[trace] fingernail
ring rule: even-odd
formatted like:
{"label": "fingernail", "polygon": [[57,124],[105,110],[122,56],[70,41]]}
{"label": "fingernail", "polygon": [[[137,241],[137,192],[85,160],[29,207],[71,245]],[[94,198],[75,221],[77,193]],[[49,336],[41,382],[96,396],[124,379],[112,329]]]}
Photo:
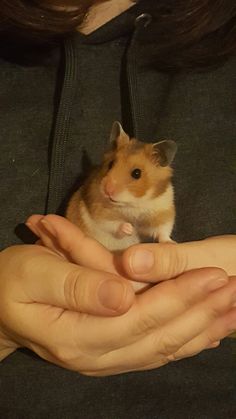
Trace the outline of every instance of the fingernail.
{"label": "fingernail", "polygon": [[50,223],[49,221],[44,218],[43,217],[40,221],[40,223],[42,223],[44,228],[52,235],[56,237],[56,232],[54,228]]}
{"label": "fingernail", "polygon": [[127,290],[125,286],[121,283],[119,281],[111,280],[107,280],[102,283],[98,291],[98,297],[101,304],[106,308],[117,311],[121,306],[124,301],[125,297],[125,294]]}
{"label": "fingernail", "polygon": [[137,250],[131,255],[130,260],[130,266],[132,270],[135,274],[144,274],[149,272],[152,268],[154,264],[154,256],[152,252],[148,250]]}
{"label": "fingernail", "polygon": [[208,291],[213,291],[218,289],[222,287],[228,283],[229,281],[227,277],[216,277],[214,278],[213,278],[208,282],[206,286]]}
{"label": "fingernail", "polygon": [[33,225],[31,225],[33,224],[29,222],[25,222],[25,225],[37,236],[39,236],[37,228]]}
{"label": "fingernail", "polygon": [[34,225],[33,227],[32,223],[28,222],[25,222],[25,224],[29,229],[33,231],[34,229]]}

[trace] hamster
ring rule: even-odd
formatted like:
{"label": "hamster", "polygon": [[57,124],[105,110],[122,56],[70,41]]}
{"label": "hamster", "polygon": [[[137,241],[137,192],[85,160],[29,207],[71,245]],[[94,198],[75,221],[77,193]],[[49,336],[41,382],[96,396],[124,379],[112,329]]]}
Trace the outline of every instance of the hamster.
{"label": "hamster", "polygon": [[110,150],[105,153],[102,164],[94,170],[81,187],[70,198],[65,215],[71,222],[75,224],[87,235],[94,238],[111,251],[123,250],[131,245],[146,241],[171,242],[171,234],[175,219],[174,193],[171,181],[172,175],[172,169],[170,165],[178,148],[174,141],[166,140],[155,143],[144,143],[134,138],[130,138],[123,129],[120,123],[116,121],[112,127],[110,139],[111,143]]}

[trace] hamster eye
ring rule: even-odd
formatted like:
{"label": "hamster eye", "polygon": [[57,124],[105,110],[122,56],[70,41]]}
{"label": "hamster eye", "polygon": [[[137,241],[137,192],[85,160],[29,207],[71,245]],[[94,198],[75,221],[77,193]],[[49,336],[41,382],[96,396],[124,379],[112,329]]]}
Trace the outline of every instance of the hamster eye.
{"label": "hamster eye", "polygon": [[112,170],[110,169],[112,168],[114,164],[114,160],[113,160],[109,162],[108,166],[108,170]]}
{"label": "hamster eye", "polygon": [[141,170],[138,168],[134,169],[131,173],[131,176],[135,179],[139,179],[141,176]]}

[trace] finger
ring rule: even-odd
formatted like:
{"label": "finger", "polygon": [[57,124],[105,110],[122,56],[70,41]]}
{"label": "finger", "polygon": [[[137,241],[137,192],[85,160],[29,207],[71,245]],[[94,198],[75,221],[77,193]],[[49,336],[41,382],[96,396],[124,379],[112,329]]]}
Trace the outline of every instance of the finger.
{"label": "finger", "polygon": [[[106,351],[117,349],[140,341],[148,335],[153,333],[167,325],[174,319],[186,313],[200,301],[204,301],[207,306],[209,297],[202,299],[202,292],[196,291],[196,280],[204,274],[198,270],[193,273],[186,273],[180,278],[159,284],[142,294],[137,296],[132,306],[128,312],[119,317],[103,320],[93,333],[93,337],[96,342],[102,342],[101,351],[105,344]],[[90,327],[89,319],[78,329],[78,340],[86,340],[87,331]],[[227,288],[226,295],[221,297],[230,299],[232,290]],[[106,333],[110,330],[114,331],[115,336]],[[176,285],[176,281],[183,281],[180,286]],[[223,291],[220,289],[213,294]],[[236,291],[236,283],[235,285],[235,293]],[[114,346],[114,338],[116,341]]]}
{"label": "finger", "polygon": [[[37,343],[31,344],[27,341],[26,346],[38,353],[42,357],[57,364],[68,368],[75,369],[76,364],[78,370],[82,373],[95,376],[110,375],[123,372],[148,370],[160,367],[171,361],[175,361],[196,355],[206,349],[215,348],[220,345],[220,340],[229,334],[232,329],[236,329],[236,309],[232,309],[225,315],[216,320],[208,329],[184,345],[173,354],[168,355],[156,352],[156,356],[154,361],[148,362],[148,355],[146,354],[144,363],[140,363],[140,358],[138,355],[137,364],[132,363],[134,359],[133,354],[140,353],[140,346],[136,343],[128,346],[129,356],[124,358],[123,354],[120,350],[116,351],[112,351],[112,354],[101,354],[97,361],[88,356],[84,356],[79,353],[76,359],[75,354],[79,352],[76,345],[76,339],[71,340],[71,334],[68,335],[68,320],[73,328],[77,329],[81,324],[80,322],[81,318],[76,318],[77,313],[73,313],[73,317],[70,316],[71,313],[62,313],[65,315],[69,315],[69,319],[62,319],[61,315],[59,320],[60,326],[57,333],[57,326],[54,321],[52,330],[50,330],[50,339],[48,339],[48,334],[42,334],[39,341],[42,345],[43,338],[46,349],[50,340],[54,341],[53,350],[50,346],[50,351],[46,352]],[[114,354],[117,356],[117,364],[115,363]],[[112,358],[113,362],[108,363],[109,358]],[[65,336],[68,343],[68,345],[65,345]],[[37,335],[34,342],[39,340]],[[35,334],[35,327],[31,332]],[[45,312],[47,319],[49,314]],[[98,354],[100,348],[96,348]],[[63,334],[63,340],[60,339]]]}
{"label": "finger", "polygon": [[41,218],[42,220],[44,216],[39,214],[35,214],[29,217],[28,218],[25,223],[31,231],[33,231],[39,238],[39,231],[37,227],[37,225]]}
{"label": "finger", "polygon": [[196,351],[189,350],[188,352],[188,346],[192,343],[184,345],[184,347],[183,356],[178,358],[177,356],[171,356],[159,358],[158,361],[152,362],[150,364],[130,370],[128,371],[145,371],[155,369],[161,367],[159,366],[163,366],[172,361],[176,361],[190,357],[192,357],[207,349],[213,349],[217,348],[220,344],[220,341],[216,341],[207,347],[203,347],[201,350],[194,352]]}
{"label": "finger", "polygon": [[[178,244],[168,243],[143,244],[132,246],[125,251],[122,258],[122,263],[125,272],[130,278],[144,281],[144,280],[153,282],[173,278],[188,270],[196,269],[209,266],[216,267],[220,267],[226,270],[229,276],[235,274],[234,269],[231,265],[235,258],[232,253],[235,252],[236,239],[235,236],[223,236],[216,238],[211,238],[199,241]],[[227,245],[228,255],[222,255],[222,249]]]}
{"label": "finger", "polygon": [[158,326],[163,324],[185,312],[199,302],[205,300],[210,293],[219,289],[225,286],[229,283],[229,279],[225,272],[216,268],[204,268],[187,272],[175,279],[163,282],[157,285],[140,296],[139,299],[140,310],[142,310],[143,319],[142,320],[145,325],[149,324],[149,327],[154,329]]}
{"label": "finger", "polygon": [[[63,260],[45,248],[34,245],[35,246],[27,246],[27,253],[24,246],[19,247],[15,270],[18,274],[18,277],[12,279],[14,282],[15,299],[24,303],[30,303],[34,302],[52,305],[65,309],[99,315],[110,316],[120,314],[128,310],[133,301],[134,297],[133,291],[129,281],[117,275],[81,267]],[[23,252],[20,258],[19,252]]]}
{"label": "finger", "polygon": [[228,336],[236,330],[236,308],[233,308],[227,313],[219,318],[205,331],[196,337],[181,348],[175,353],[168,358],[171,360],[177,360],[192,356],[199,353],[205,349],[210,348],[214,348],[219,346],[221,340]]}
{"label": "finger", "polygon": [[[44,245],[70,261],[89,268],[93,268],[107,272],[123,275],[119,265],[119,259],[98,242],[95,240],[87,236],[76,226],[63,217],[55,215],[48,215],[44,217],[40,215],[32,215],[26,222],[27,226],[39,237]],[[132,281],[133,288],[136,292],[146,288],[148,284]]]}
{"label": "finger", "polygon": [[42,221],[44,217],[40,215],[34,215],[30,217],[31,220],[26,222],[27,227],[36,234],[39,238],[36,243],[36,244],[47,247],[47,248],[52,250],[63,258],[69,261],[73,262],[73,261],[69,254],[65,251],[59,246],[57,238],[51,233],[47,230],[41,221]]}
{"label": "finger", "polygon": [[[133,305],[128,312],[119,317],[109,318],[105,317],[99,320],[92,316],[83,317],[78,313],[67,310],[62,312],[55,307],[46,307],[43,311],[40,305],[34,304],[27,305],[29,316],[23,316],[18,320],[23,329],[20,334],[29,333],[28,341],[33,336],[32,340],[45,345],[53,356],[60,360],[59,364],[73,369],[77,369],[84,373],[91,375],[113,374],[131,370],[146,369],[151,365],[160,366],[168,362],[168,357],[159,343],[156,335],[157,330],[147,333],[148,328],[144,328],[142,336],[135,334],[136,323],[140,318],[140,312],[145,309],[139,303]],[[231,299],[232,294],[236,292],[235,280],[230,289],[227,285],[224,289],[229,289],[223,295],[221,290],[216,291],[212,296],[217,294],[219,299],[225,301],[219,310],[219,314]],[[26,327],[25,323],[32,313],[31,308],[35,311],[35,323]],[[50,360],[50,354],[41,352],[39,348],[33,348],[44,358]],[[168,336],[168,329],[162,334],[163,327],[159,328],[160,336]],[[152,316],[156,315],[154,308],[158,308],[158,300],[153,308]],[[208,301],[209,297],[204,305],[212,307],[212,301]],[[180,344],[177,333],[176,340],[177,350]],[[177,324],[177,332],[181,329],[181,324]],[[216,300],[217,309],[211,310],[215,313],[219,307]],[[85,354],[88,347],[89,349],[87,358]],[[156,300],[155,292],[152,300]],[[145,296],[141,295],[139,301]],[[200,311],[199,316],[204,317]],[[167,285],[166,282],[160,285]],[[188,310],[185,315],[188,317]],[[82,351],[77,349],[82,347]],[[93,356],[93,346],[95,355]],[[159,285],[154,288],[158,289]]]}
{"label": "finger", "polygon": [[[111,369],[116,365],[120,365],[121,359],[123,371],[132,370],[145,369],[151,365],[163,365],[173,359],[173,355],[183,347],[205,331],[209,329],[214,322],[231,310],[236,300],[236,276],[230,284],[210,295],[207,300],[198,304],[181,315],[167,323],[164,327],[161,327],[157,330],[147,334],[144,338],[139,340],[138,344],[134,342],[124,348],[120,348],[105,355],[100,361],[99,368],[102,369],[105,365]],[[195,353],[193,349],[192,355]],[[186,355],[189,353],[187,350]]]}
{"label": "finger", "polygon": [[163,328],[163,334],[168,325],[169,343],[165,343],[167,348],[166,352],[171,354],[175,352],[171,350],[172,338],[173,335],[173,343],[174,345],[176,340],[175,336],[178,334],[179,347],[181,347],[188,342],[209,328],[214,322],[233,308],[236,303],[236,277],[232,277],[229,283],[224,287],[212,293],[204,300],[195,305]]}
{"label": "finger", "polygon": [[55,215],[48,215],[44,217],[38,215],[34,215],[28,218],[26,223],[40,238],[47,247],[55,249],[59,251],[63,250],[72,262],[88,267],[104,270],[105,272],[117,273],[116,269],[113,262],[113,255],[103,246],[95,240],[87,236],[76,226],[63,217]]}

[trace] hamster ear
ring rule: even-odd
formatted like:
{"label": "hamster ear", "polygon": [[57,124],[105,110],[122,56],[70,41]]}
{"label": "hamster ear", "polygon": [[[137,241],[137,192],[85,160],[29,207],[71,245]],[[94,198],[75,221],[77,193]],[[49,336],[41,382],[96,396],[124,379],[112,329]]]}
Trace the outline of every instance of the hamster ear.
{"label": "hamster ear", "polygon": [[164,167],[170,165],[174,158],[177,150],[177,145],[174,141],[170,140],[164,140],[153,144],[153,154],[157,163]]}
{"label": "hamster ear", "polygon": [[117,121],[115,121],[112,126],[110,137],[110,141],[115,149],[123,146],[129,143],[130,139],[123,129],[121,124]]}

